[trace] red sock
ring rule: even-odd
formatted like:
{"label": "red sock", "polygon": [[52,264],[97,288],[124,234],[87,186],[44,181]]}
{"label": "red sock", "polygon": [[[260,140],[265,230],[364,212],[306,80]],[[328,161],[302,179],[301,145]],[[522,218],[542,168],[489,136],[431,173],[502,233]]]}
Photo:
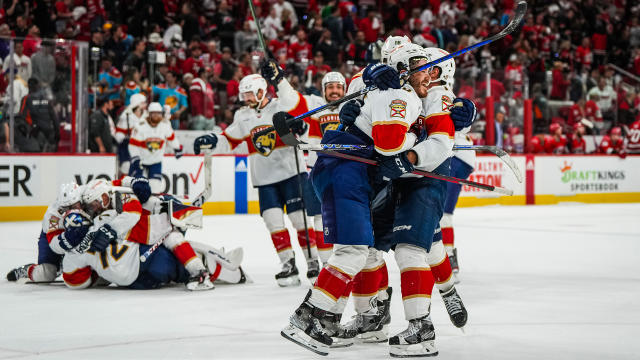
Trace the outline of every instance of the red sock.
{"label": "red sock", "polygon": [[184,266],[193,259],[196,258],[196,254],[192,247],[189,243],[185,241],[174,248],[173,252],[176,257]]}
{"label": "red sock", "polygon": [[434,279],[435,277],[435,283],[442,284],[450,280],[452,275],[452,270],[450,262],[448,258],[445,253],[445,255],[441,262],[435,265],[431,265],[431,271],[433,274]]}
{"label": "red sock", "polygon": [[383,291],[387,289],[388,287],[388,272],[387,267],[385,262],[379,270],[378,270],[380,274],[380,279],[378,289],[379,291]]}
{"label": "red sock", "polygon": [[443,227],[442,229],[441,227],[443,245],[446,246],[454,247],[454,232],[453,227]]}
{"label": "red sock", "polygon": [[291,248],[291,244],[290,237],[288,230],[284,229],[271,234],[272,241],[277,252],[280,252]]}
{"label": "red sock", "polygon": [[320,273],[314,287],[329,297],[336,301],[345,293],[347,287],[352,281],[352,277],[344,273],[334,266],[328,265],[323,268]]}
{"label": "red sock", "polygon": [[434,284],[434,278],[429,268],[420,269],[414,268],[410,268],[401,273],[401,291],[403,300],[407,300],[416,297],[426,297],[430,298]]}
{"label": "red sock", "polygon": [[315,232],[314,230],[315,236],[315,240],[318,250],[322,251],[326,250],[330,250],[333,248],[333,244],[326,244],[324,241],[324,235],[323,231],[320,231],[316,230]]}
{"label": "red sock", "polygon": [[[306,249],[307,247],[307,242],[306,238],[307,234],[307,231],[303,230],[298,230],[297,233],[299,244],[302,249]],[[315,233],[312,229],[308,229],[309,239],[309,244],[311,248],[316,247],[316,242]]]}

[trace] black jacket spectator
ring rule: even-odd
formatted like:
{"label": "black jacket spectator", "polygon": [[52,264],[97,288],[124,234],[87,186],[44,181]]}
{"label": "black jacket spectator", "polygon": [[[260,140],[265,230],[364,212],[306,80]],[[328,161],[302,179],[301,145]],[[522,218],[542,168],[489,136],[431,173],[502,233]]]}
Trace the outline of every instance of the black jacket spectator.
{"label": "black jacket spectator", "polygon": [[110,118],[109,113],[113,108],[111,100],[99,99],[98,102],[99,109],[92,114],[89,119],[89,150],[93,153],[113,153],[113,138],[111,132],[112,119]]}
{"label": "black jacket spectator", "polygon": [[57,144],[60,137],[59,126],[53,107],[52,102],[48,99],[44,90],[39,89],[39,83],[37,79],[31,78],[28,83],[30,93],[22,99],[20,112],[21,116],[30,126],[29,133],[29,137],[38,143],[39,151],[44,152],[55,152],[57,149]]}

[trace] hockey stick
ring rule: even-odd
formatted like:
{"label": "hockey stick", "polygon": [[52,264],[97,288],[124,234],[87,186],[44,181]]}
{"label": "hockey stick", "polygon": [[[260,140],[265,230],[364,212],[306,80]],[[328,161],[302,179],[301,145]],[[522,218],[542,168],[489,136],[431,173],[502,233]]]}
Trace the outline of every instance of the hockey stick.
{"label": "hockey stick", "polygon": [[[298,149],[296,145],[292,145],[293,147],[297,174],[298,190],[301,201],[302,207],[303,222],[305,229],[306,241],[309,260],[312,258],[311,251],[309,231],[307,220],[306,209],[302,185],[302,177],[299,171],[300,167],[298,155]],[[268,49],[267,48],[255,10],[253,0],[248,0],[250,10],[255,22],[259,42],[265,57],[269,57]],[[288,137],[295,139],[295,136],[289,132]],[[272,129],[266,133],[270,132],[274,129]],[[292,143],[292,140],[288,141]]]}
{"label": "hockey stick", "polygon": [[[410,173],[417,175],[423,176],[449,182],[473,187],[506,195],[510,196],[513,195],[513,190],[497,186],[489,185],[449,176],[441,175],[426,171],[414,170]],[[358,156],[351,155],[329,150],[322,150],[317,152],[327,155],[363,163],[370,165],[377,166],[379,161]]]}
{"label": "hockey stick", "polygon": [[[480,151],[487,151],[496,155],[511,169],[519,183],[523,182],[522,174],[516,164],[506,151],[496,146],[478,145],[453,145],[453,151],[467,150]],[[314,151],[332,150],[343,151],[349,151],[371,149],[371,146],[364,145],[342,144],[303,144],[298,145],[301,150]]]}
{"label": "hockey stick", "polygon": [[193,206],[202,207],[203,205],[208,199],[211,195],[212,191],[212,171],[211,166],[212,162],[211,155],[211,150],[204,150],[204,156],[203,163],[205,174],[204,172],[205,178],[205,187],[202,193],[198,195],[195,199],[191,204]]}
{"label": "hockey stick", "polygon": [[599,147],[596,138],[595,129],[594,131],[595,126],[593,122],[585,118],[580,119],[580,123],[589,128],[592,132],[592,137],[594,145],[595,146],[594,153],[598,153]]}
{"label": "hockey stick", "polygon": [[[513,32],[520,24],[526,12],[527,6],[526,1],[520,1],[517,5],[511,22],[500,32],[482,41],[437,59],[408,72],[405,76],[408,77],[416,73],[427,69],[445,61],[471,51],[500,39]],[[286,122],[287,127],[292,122],[298,121],[331,107],[336,107],[341,104],[364,95],[370,91],[377,89],[375,86],[370,86],[352,94],[318,107],[291,119]],[[277,128],[274,122],[274,127],[266,128],[255,133],[253,136],[259,136],[267,134]],[[280,133],[278,135],[282,136]]]}

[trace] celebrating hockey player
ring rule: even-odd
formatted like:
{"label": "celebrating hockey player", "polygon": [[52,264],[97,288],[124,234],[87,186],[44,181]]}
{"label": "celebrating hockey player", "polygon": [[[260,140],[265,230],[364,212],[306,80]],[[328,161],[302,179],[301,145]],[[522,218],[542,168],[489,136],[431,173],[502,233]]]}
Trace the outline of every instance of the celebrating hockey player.
{"label": "celebrating hockey player", "polygon": [[121,174],[128,174],[130,165],[129,141],[133,127],[135,126],[145,119],[148,115],[146,112],[147,100],[145,94],[137,93],[130,96],[130,103],[120,116],[116,128],[115,138],[118,144],[118,148],[117,157],[119,165],[117,169],[119,173],[117,177],[119,178]]}
{"label": "celebrating hockey player", "polygon": [[[202,148],[214,148],[219,152],[227,152],[243,143],[248,145],[252,185],[258,188],[260,212],[271,237],[282,266],[282,271],[275,275],[277,283],[281,286],[300,285],[289,233],[285,226],[283,210],[286,204],[287,214],[297,232],[298,241],[307,260],[307,276],[313,283],[319,272],[318,254],[314,238],[309,236],[309,249],[305,235],[313,229],[305,229],[305,223],[302,200],[298,191],[299,178],[305,181],[307,175],[302,152],[284,144],[275,131],[261,136],[253,136],[257,131],[273,126],[272,117],[276,112],[284,111],[294,115],[304,112],[308,106],[305,97],[295,91],[283,75],[282,70],[275,63],[265,62],[261,65],[263,76],[254,74],[244,77],[239,84],[240,97],[246,105],[235,113],[233,123],[220,135],[212,134],[199,137],[194,144],[194,153],[199,154]],[[307,136],[309,126],[305,123],[300,123],[293,131],[298,135]],[[277,88],[277,98],[271,100],[267,96],[267,81]],[[298,157],[298,167],[294,155]]]}
{"label": "celebrating hockey player", "polygon": [[170,115],[168,111],[163,112],[162,106],[156,102],[152,102],[148,108],[148,116],[143,120],[137,123],[132,130],[128,148],[131,156],[131,163],[129,171],[129,175],[136,177],[145,177],[149,179],[152,191],[156,193],[162,192],[162,162],[167,142],[174,151],[176,158],[180,158],[183,154],[183,148],[180,144],[168,120]]}

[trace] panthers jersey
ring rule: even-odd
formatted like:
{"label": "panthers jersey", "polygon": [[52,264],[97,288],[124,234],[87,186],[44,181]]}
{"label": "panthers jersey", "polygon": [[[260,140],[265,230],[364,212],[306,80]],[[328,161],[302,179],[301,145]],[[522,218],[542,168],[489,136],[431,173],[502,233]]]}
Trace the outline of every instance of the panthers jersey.
{"label": "panthers jersey", "polygon": [[[454,156],[467,164],[473,168],[475,168],[476,152],[468,150],[460,150],[452,152]],[[466,133],[457,131],[455,133],[454,145],[473,145],[473,142]]]}
{"label": "panthers jersey", "polygon": [[136,156],[140,157],[141,164],[146,165],[150,165],[160,163],[165,153],[166,144],[168,143],[172,149],[176,149],[180,148],[180,144],[173,130],[169,121],[163,120],[155,126],[151,126],[147,120],[142,120],[132,130],[129,145],[129,151],[132,158]]}
{"label": "panthers jersey", "polygon": [[[339,113],[340,107],[335,107],[333,108],[328,108],[306,119],[305,119],[309,125],[309,137],[308,142],[311,144],[320,144],[322,137],[327,130],[337,130],[340,124]],[[326,104],[326,100],[322,97],[314,95],[308,95],[304,97],[306,98],[309,109],[313,109],[322,106]],[[307,164],[309,167],[313,167],[317,159],[317,155],[315,151],[310,151],[307,160]]]}
{"label": "panthers jersey", "polygon": [[45,213],[42,223],[42,231],[44,232],[49,243],[51,243],[52,239],[64,231],[63,216],[59,211],[59,207],[57,202],[48,207]]}
{"label": "panthers jersey", "polygon": [[361,114],[355,119],[355,124],[360,130],[373,139],[374,145],[377,152],[383,155],[390,156],[403,152],[412,148],[417,138],[408,128],[417,120],[422,111],[422,101],[410,85],[405,84],[401,89],[374,90],[364,95],[364,104],[361,109]]}
{"label": "panthers jersey", "polygon": [[450,113],[453,106],[453,100],[455,97],[451,91],[442,86],[436,86],[429,89],[426,97],[422,99],[423,106],[420,118],[421,125],[426,132],[428,138],[416,145],[413,149],[418,155],[418,161],[415,166],[418,169],[429,171],[433,171],[450,158],[453,154],[452,150],[454,142],[455,129],[452,121],[450,117]]}
{"label": "panthers jersey", "polygon": [[123,140],[130,137],[134,126],[135,126],[145,119],[149,114],[145,111],[143,112],[141,117],[136,116],[131,109],[127,108],[120,116],[117,123],[116,128],[115,138],[118,143],[122,143]]}
{"label": "panthers jersey", "polygon": [[364,69],[354,75],[351,80],[348,87],[346,95],[348,96],[365,88],[365,85],[363,80],[362,77]]}
{"label": "panthers jersey", "polygon": [[[258,110],[250,107],[244,107],[235,112],[233,123],[226,128],[222,135],[217,138],[221,141],[216,148],[216,153],[224,153],[234,149],[242,143],[246,143],[248,148],[252,182],[253,186],[262,186],[276,183],[306,171],[304,159],[301,151],[296,151],[290,146],[285,145],[274,130],[262,136],[254,137],[255,133],[263,129],[273,126],[272,117],[277,112],[284,111],[294,116],[305,113],[308,109],[307,99],[292,88],[286,80],[282,80],[278,85],[277,93],[278,97],[269,101],[265,107]],[[296,161],[294,157],[294,152],[298,158],[300,167],[296,168]],[[306,133],[302,138],[306,141]]]}

